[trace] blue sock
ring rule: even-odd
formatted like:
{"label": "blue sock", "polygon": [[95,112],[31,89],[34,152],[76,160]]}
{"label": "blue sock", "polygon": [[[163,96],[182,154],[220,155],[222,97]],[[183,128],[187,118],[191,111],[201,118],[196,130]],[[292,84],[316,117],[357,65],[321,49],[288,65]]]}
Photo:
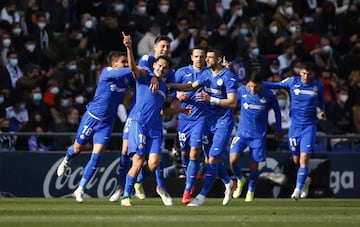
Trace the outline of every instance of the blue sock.
{"label": "blue sock", "polygon": [[239,180],[243,177],[242,170],[241,172],[241,167],[239,163],[239,162],[236,163],[231,165],[231,170],[232,168],[233,173],[237,178]]}
{"label": "blue sock", "polygon": [[225,167],[224,163],[220,161],[218,164],[218,175],[221,179],[224,184],[226,184],[230,182],[230,180],[231,180],[229,175]]}
{"label": "blue sock", "polygon": [[98,164],[98,162],[100,158],[100,154],[98,153],[92,153],[91,157],[86,166],[84,170],[84,172],[79,186],[84,188],[95,172]]}
{"label": "blue sock", "polygon": [[158,189],[159,188],[163,188],[165,187],[164,183],[163,166],[163,161],[161,160],[158,166],[155,170],[155,175]]}
{"label": "blue sock", "polygon": [[301,167],[298,170],[297,175],[296,188],[300,189],[301,190],[308,175],[308,170],[310,169]]}
{"label": "blue sock", "polygon": [[204,196],[207,196],[208,193],[211,189],[216,179],[218,170],[218,164],[216,163],[209,163],[207,166],[207,170],[205,174],[204,181],[204,183],[201,191],[200,194]]}
{"label": "blue sock", "polygon": [[122,153],[120,157],[119,170],[118,181],[118,185],[124,188],[125,187],[126,177],[128,171],[130,166],[130,157],[128,155],[124,155]]}
{"label": "blue sock", "polygon": [[141,183],[144,177],[144,175],[143,171],[145,171],[143,166],[139,173],[136,179],[136,183]]}
{"label": "blue sock", "polygon": [[69,146],[66,153],[66,157],[65,157],[68,162],[70,162],[76,154],[74,152],[74,145],[70,145],[72,146]]}
{"label": "blue sock", "polygon": [[127,173],[126,180],[126,184],[125,184],[123,197],[124,199],[126,198],[130,198],[133,190],[134,184],[136,180],[136,178],[131,176],[128,174]]}
{"label": "blue sock", "polygon": [[189,158],[187,156],[181,155],[182,168],[183,168],[185,174],[186,174],[189,161]]}
{"label": "blue sock", "polygon": [[196,180],[196,177],[200,167],[200,163],[198,159],[196,160],[194,160],[190,159],[189,162],[188,167],[188,171],[186,173],[186,182],[185,191],[190,191],[194,185]]}
{"label": "blue sock", "polygon": [[254,192],[255,190],[256,185],[259,177],[260,171],[258,170],[254,170],[256,171],[250,171],[249,176],[248,191],[250,192]]}

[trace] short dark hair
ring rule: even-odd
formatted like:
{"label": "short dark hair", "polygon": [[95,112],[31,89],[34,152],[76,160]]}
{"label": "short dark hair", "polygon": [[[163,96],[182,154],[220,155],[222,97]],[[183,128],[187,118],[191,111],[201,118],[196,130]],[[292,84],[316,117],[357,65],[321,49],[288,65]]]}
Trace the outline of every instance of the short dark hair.
{"label": "short dark hair", "polygon": [[262,83],[264,79],[264,73],[260,71],[257,71],[253,73],[250,76],[249,81],[256,83]]}
{"label": "short dark hair", "polygon": [[224,57],[223,53],[220,49],[216,48],[211,48],[213,49],[209,49],[208,52],[212,52],[216,54],[214,55],[217,57],[223,58]]}
{"label": "short dark hair", "polygon": [[170,57],[164,55],[160,55],[162,56],[157,57],[154,62],[155,63],[159,61],[161,59],[162,59],[168,62],[169,66],[169,68],[172,67],[173,63]]}
{"label": "short dark hair", "polygon": [[161,36],[157,36],[154,42],[156,44],[163,40],[164,40],[170,43],[172,41],[171,38],[167,37],[169,36],[163,35],[159,35]]}
{"label": "short dark hair", "polygon": [[117,51],[112,51],[108,54],[107,61],[109,65],[113,65],[111,64],[119,58],[119,57],[124,56],[126,57],[127,56],[125,52]]}

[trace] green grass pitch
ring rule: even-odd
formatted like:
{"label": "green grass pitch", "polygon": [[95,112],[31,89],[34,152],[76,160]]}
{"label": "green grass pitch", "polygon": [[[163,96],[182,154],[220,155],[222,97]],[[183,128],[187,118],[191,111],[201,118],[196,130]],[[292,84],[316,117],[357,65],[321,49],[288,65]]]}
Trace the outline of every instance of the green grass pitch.
{"label": "green grass pitch", "polygon": [[98,199],[94,198],[86,199],[81,205],[70,198],[0,198],[0,227],[12,226],[16,227],[25,226],[35,227],[44,226],[66,226],[70,227],[85,226],[132,226],[136,227],[147,226],[166,226],[170,227],[185,226],[207,227],[214,226],[220,227],[225,226],[259,226],[263,227],[274,226],[360,226],[360,199],[306,199],[295,201],[288,199],[269,199],[257,198],[251,203],[245,203],[243,199],[233,199],[228,206],[221,206],[222,198],[207,198],[205,206],[197,207],[188,207],[180,204],[180,198],[173,198],[174,206],[166,207],[162,205],[160,198],[147,198],[143,200],[132,200],[132,207],[121,207],[119,203],[110,203],[106,198]]}

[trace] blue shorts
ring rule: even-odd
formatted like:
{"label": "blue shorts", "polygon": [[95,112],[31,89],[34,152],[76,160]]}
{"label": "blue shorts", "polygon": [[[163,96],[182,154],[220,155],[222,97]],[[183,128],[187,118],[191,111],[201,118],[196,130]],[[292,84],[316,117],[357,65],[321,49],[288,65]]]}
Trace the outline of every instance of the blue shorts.
{"label": "blue shorts", "polygon": [[229,142],[231,135],[232,129],[233,127],[223,127],[219,128],[215,128],[215,130],[211,130],[211,132],[205,137],[204,144],[204,155],[209,157],[213,157],[228,156],[227,146]]}
{"label": "blue shorts", "polygon": [[205,122],[205,118],[203,118],[195,121],[189,120],[181,120],[178,125],[178,134],[180,145],[180,149],[181,151],[185,151],[189,150],[190,147],[201,148],[202,146],[202,141],[204,132]]}
{"label": "blue shorts", "polygon": [[246,148],[249,147],[250,151],[249,155],[250,155],[251,160],[258,163],[260,162],[264,162],[265,160],[265,144],[266,146],[265,140],[266,142],[265,137],[263,138],[247,138],[243,136],[236,135],[233,139],[231,145],[230,149],[230,153],[239,153],[239,154],[243,153]]}
{"label": "blue shorts", "polygon": [[78,129],[76,139],[79,144],[84,145],[91,141],[91,139],[93,140],[93,144],[101,144],[106,146],[108,143],[110,139],[111,134],[113,130],[114,122],[110,122],[102,121],[98,120],[91,116],[90,115],[88,111],[87,110],[83,116]]}
{"label": "blue shorts", "polygon": [[314,125],[307,125],[303,126],[291,124],[288,134],[288,140],[289,148],[293,156],[294,155],[299,155],[301,151],[310,155],[313,151],[314,146],[316,137],[317,125],[313,124]]}
{"label": "blue shorts", "polygon": [[124,140],[128,140],[128,135],[132,120],[132,118],[128,117],[126,120],[125,124],[123,128],[123,132],[122,139]]}
{"label": "blue shorts", "polygon": [[128,138],[128,155],[131,156],[135,153],[139,155],[139,156],[148,157],[150,153],[154,153],[161,154],[161,147],[163,140],[163,134],[162,130],[156,130],[142,126],[138,122],[133,120],[129,129]]}

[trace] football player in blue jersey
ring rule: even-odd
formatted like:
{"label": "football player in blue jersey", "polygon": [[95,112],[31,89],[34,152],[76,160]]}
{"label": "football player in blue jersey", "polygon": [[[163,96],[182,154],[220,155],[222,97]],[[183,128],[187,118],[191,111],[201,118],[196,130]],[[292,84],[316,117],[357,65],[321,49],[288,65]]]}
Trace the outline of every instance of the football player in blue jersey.
{"label": "football player in blue jersey", "polygon": [[[131,109],[125,124],[123,131],[123,137],[122,150],[120,158],[119,168],[118,183],[118,188],[115,192],[109,199],[112,202],[118,201],[123,194],[124,186],[126,178],[126,174],[131,164],[130,158],[127,154],[128,148],[128,133],[132,120],[134,112],[131,106]],[[153,66],[156,58],[163,56],[168,56],[170,52],[170,44],[171,40],[168,36],[160,35],[155,39],[154,46],[154,55],[143,55],[140,59],[138,65],[141,67],[150,68],[148,69],[153,70]],[[163,165],[162,160],[159,165],[155,171],[155,175],[157,183],[157,186],[162,194],[159,196],[166,199],[165,195],[170,195],[166,191],[164,183],[163,172]],[[141,199],[145,199],[146,195],[142,186],[143,175],[141,170],[134,185],[135,193],[135,197]],[[162,79],[165,83],[174,82],[175,69],[172,66]],[[132,107],[136,101],[135,95],[132,100]]]}
{"label": "football player in blue jersey", "polygon": [[290,111],[291,123],[288,134],[288,144],[295,164],[299,167],[297,173],[296,186],[291,196],[292,199],[297,200],[299,199],[305,182],[307,179],[309,171],[309,160],[310,156],[313,151],[316,135],[318,120],[318,116],[321,118],[325,118],[325,105],[323,91],[323,84],[315,79],[316,67],[313,62],[305,62],[302,65],[298,76],[290,77],[278,82],[264,82],[264,85],[272,89],[287,88],[290,90]]}
{"label": "football player in blue jersey", "polygon": [[82,149],[89,141],[93,140],[93,149],[91,157],[84,170],[82,178],[78,187],[73,193],[73,195],[78,202],[83,202],[84,188],[93,175],[95,171],[100,158],[100,154],[104,151],[109,141],[113,128],[116,117],[118,105],[121,103],[129,85],[133,79],[133,78],[130,68],[124,68],[128,66],[126,53],[118,52],[115,51],[110,53],[108,57],[108,62],[110,66],[104,68],[99,79],[99,83],[92,101],[87,104],[87,110],[82,119],[78,129],[76,138],[73,145],[69,146],[65,157],[58,167],[57,171],[57,175],[62,176],[64,175],[73,157],[80,153]]}
{"label": "football player in blue jersey", "polygon": [[[168,72],[171,66],[171,61],[169,57],[165,56],[160,56],[153,62],[153,72],[148,68],[139,67],[135,65],[132,49],[132,41],[130,36],[123,34],[124,38],[124,44],[127,50],[129,66],[136,79],[136,101],[132,109],[133,113],[128,136],[128,155],[132,157],[132,165],[127,174],[125,187],[123,197],[121,201],[121,206],[131,206],[131,194],[138,175],[142,168],[146,168],[149,172],[153,172],[158,166],[161,160],[161,146],[163,139],[163,130],[161,112],[169,114],[179,112],[190,114],[192,109],[186,108],[179,108],[174,112],[170,112],[169,108],[164,105],[166,100],[168,88],[162,79]],[[172,200],[166,191],[161,193],[161,188],[157,187],[157,192],[162,198],[164,205],[168,206],[172,206]],[[149,86],[151,77],[155,77],[159,79],[159,87],[158,92],[154,94],[149,90]]]}
{"label": "football player in blue jersey", "polygon": [[[182,202],[184,204],[190,203],[190,198],[197,174],[200,168],[200,156],[202,149],[202,138],[205,132],[204,132],[209,104],[205,102],[200,101],[196,98],[196,94],[203,91],[203,87],[198,87],[196,91],[182,92],[177,92],[177,97],[181,102],[180,107],[188,107],[192,109],[191,115],[179,114],[178,119],[178,134],[180,145],[181,155],[183,167],[186,169],[186,183],[183,195]],[[205,69],[205,49],[201,47],[196,47],[192,49],[191,56],[192,65],[191,65],[178,69],[175,74],[175,82],[185,84],[192,83],[199,79],[200,75]]]}
{"label": "football player in blue jersey", "polygon": [[210,104],[207,119],[207,126],[209,131],[208,138],[209,139],[208,149],[204,149],[204,154],[207,161],[207,167],[204,179],[204,183],[200,193],[196,196],[194,200],[189,203],[188,206],[200,206],[204,204],[206,197],[213,185],[218,174],[218,168],[221,172],[220,175],[225,185],[225,196],[222,204],[227,205],[236,186],[236,183],[231,180],[230,177],[224,168],[219,168],[221,160],[221,156],[230,156],[226,148],[228,144],[232,130],[234,126],[234,119],[233,110],[237,105],[237,98],[238,78],[229,70],[223,66],[223,55],[220,50],[217,49],[207,50],[205,61],[208,68],[201,75],[199,79],[192,84],[192,87],[203,86],[203,91],[196,94],[197,100],[208,103]]}
{"label": "football player in blue jersey", "polygon": [[276,123],[276,139],[280,139],[282,130],[281,125],[281,115],[279,106],[276,97],[270,89],[263,86],[263,74],[260,72],[256,72],[251,75],[247,84],[239,87],[237,95],[238,99],[238,107],[241,113],[239,122],[236,134],[232,141],[230,149],[230,163],[234,174],[237,178],[237,187],[233,194],[234,199],[240,197],[244,185],[246,181],[245,177],[242,174],[240,166],[238,163],[239,157],[248,146],[250,150],[250,167],[248,189],[245,201],[249,202],[253,201],[255,188],[259,177],[259,169],[258,171],[259,162],[265,162],[265,156],[266,136],[268,124],[267,122],[269,109],[273,109],[275,113]]}

